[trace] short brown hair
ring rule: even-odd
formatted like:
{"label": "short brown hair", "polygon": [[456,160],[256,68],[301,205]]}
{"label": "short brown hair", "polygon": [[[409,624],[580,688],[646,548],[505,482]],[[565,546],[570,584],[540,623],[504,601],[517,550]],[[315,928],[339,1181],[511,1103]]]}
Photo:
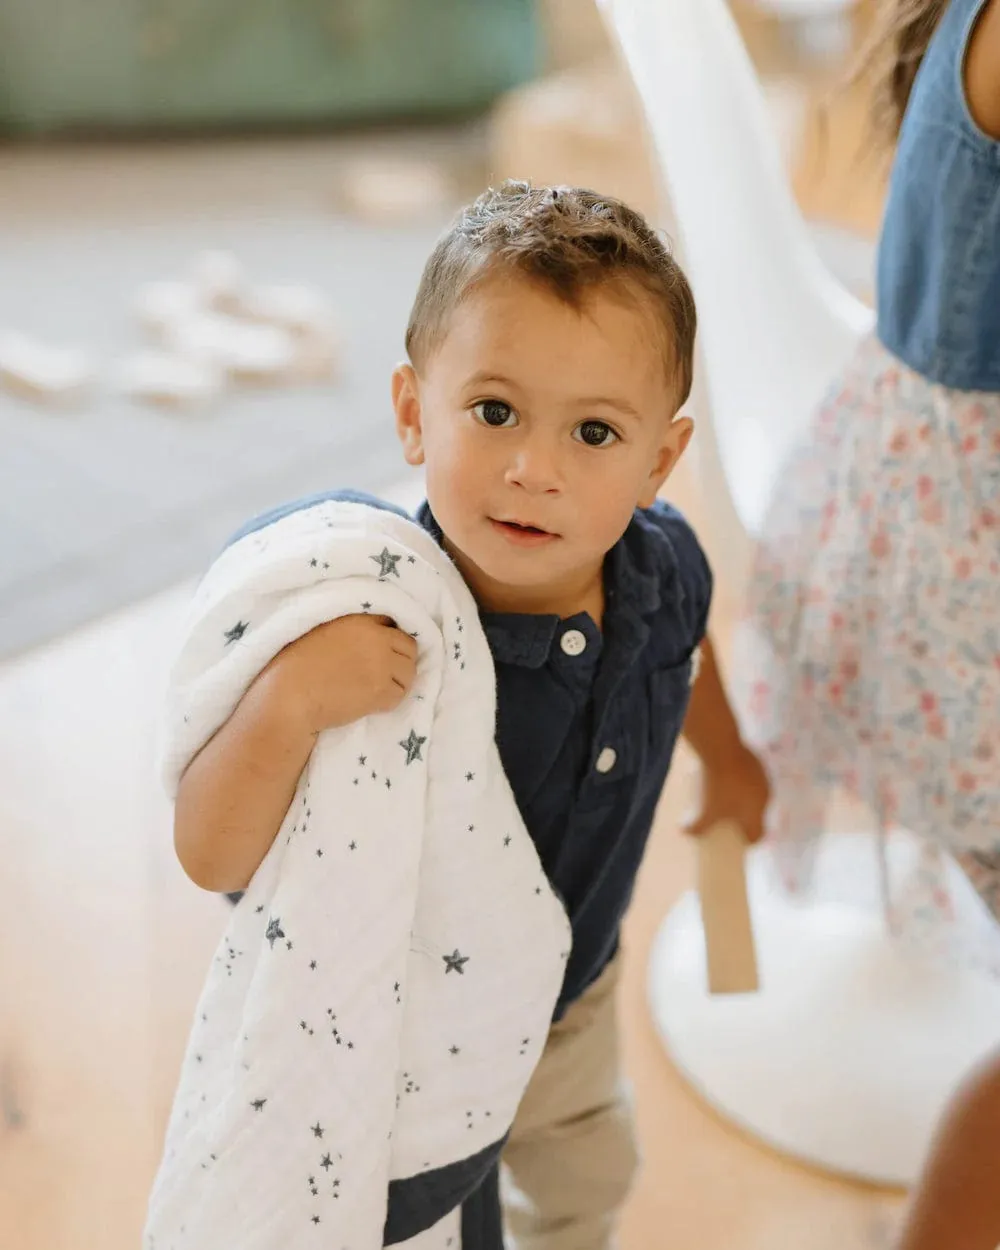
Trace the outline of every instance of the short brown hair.
{"label": "short brown hair", "polygon": [[690,285],[664,238],[651,228],[643,216],[616,199],[576,187],[533,187],[525,181],[509,181],[489,189],[463,210],[437,244],[424,270],[407,327],[406,349],[417,368],[440,342],[451,314],[475,283],[499,267],[507,267],[543,284],[568,303],[578,308],[589,290],[611,283],[631,284],[647,295],[661,319],[670,351],[669,368],[679,381],[679,407],[688,397],[692,383],[696,312]]}

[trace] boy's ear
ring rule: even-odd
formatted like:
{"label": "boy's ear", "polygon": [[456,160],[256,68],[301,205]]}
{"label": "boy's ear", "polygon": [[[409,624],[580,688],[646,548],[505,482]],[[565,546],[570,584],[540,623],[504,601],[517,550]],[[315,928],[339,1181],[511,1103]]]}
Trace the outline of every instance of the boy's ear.
{"label": "boy's ear", "polygon": [[396,418],[396,428],[403,450],[404,458],[409,465],[418,466],[424,463],[419,385],[414,369],[410,364],[401,364],[395,369],[392,376],[392,400]]}
{"label": "boy's ear", "polygon": [[652,470],[639,498],[638,503],[640,507],[650,507],[655,500],[659,491],[672,472],[689,443],[694,430],[694,423],[689,417],[679,416],[670,423],[664,439],[658,449]]}

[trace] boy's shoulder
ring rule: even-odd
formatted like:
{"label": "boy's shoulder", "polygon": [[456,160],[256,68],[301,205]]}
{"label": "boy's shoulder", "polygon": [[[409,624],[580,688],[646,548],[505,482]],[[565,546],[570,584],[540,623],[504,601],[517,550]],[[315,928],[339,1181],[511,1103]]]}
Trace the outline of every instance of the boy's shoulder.
{"label": "boy's shoulder", "polygon": [[248,521],[227,540],[225,547],[230,546],[248,535],[263,529],[292,514],[326,502],[344,502],[361,504],[395,513],[408,519],[412,519],[404,509],[370,494],[352,489],[344,488],[319,492],[279,505],[260,514]]}
{"label": "boy's shoulder", "polygon": [[663,549],[663,543],[672,550],[680,562],[693,561],[707,564],[706,558],[693,528],[681,511],[663,499],[656,499],[650,507],[636,509],[634,516],[635,521],[653,547]]}
{"label": "boy's shoulder", "polygon": [[713,591],[713,575],[705,553],[692,527],[683,514],[671,504],[658,499],[649,508],[637,508],[625,536],[628,563],[658,602],[661,611],[677,618],[695,646],[704,635]]}

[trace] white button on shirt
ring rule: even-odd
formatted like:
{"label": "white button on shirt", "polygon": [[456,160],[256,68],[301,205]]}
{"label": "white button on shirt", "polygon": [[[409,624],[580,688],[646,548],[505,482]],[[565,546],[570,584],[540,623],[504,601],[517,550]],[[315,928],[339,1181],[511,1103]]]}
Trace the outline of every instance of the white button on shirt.
{"label": "white button on shirt", "polygon": [[617,754],[613,747],[605,747],[601,751],[597,758],[595,766],[598,772],[602,774],[606,774],[614,768],[617,760]]}
{"label": "white button on shirt", "polygon": [[562,633],[560,644],[562,651],[569,656],[578,656],[586,649],[587,643],[586,636],[580,631],[573,628]]}

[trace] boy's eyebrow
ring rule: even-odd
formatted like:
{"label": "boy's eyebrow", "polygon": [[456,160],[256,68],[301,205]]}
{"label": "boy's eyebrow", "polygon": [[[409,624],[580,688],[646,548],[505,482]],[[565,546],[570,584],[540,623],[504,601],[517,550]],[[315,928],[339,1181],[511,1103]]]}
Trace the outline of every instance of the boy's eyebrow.
{"label": "boy's eyebrow", "polygon": [[468,378],[466,384],[468,386],[478,386],[491,383],[499,384],[513,389],[517,389],[516,383],[502,375],[486,370],[479,370]]}
{"label": "boy's eyebrow", "polygon": [[641,419],[641,413],[624,399],[618,399],[607,397],[584,397],[573,401],[578,407],[592,407],[603,406],[612,408],[624,415],[630,416],[638,420]]}

